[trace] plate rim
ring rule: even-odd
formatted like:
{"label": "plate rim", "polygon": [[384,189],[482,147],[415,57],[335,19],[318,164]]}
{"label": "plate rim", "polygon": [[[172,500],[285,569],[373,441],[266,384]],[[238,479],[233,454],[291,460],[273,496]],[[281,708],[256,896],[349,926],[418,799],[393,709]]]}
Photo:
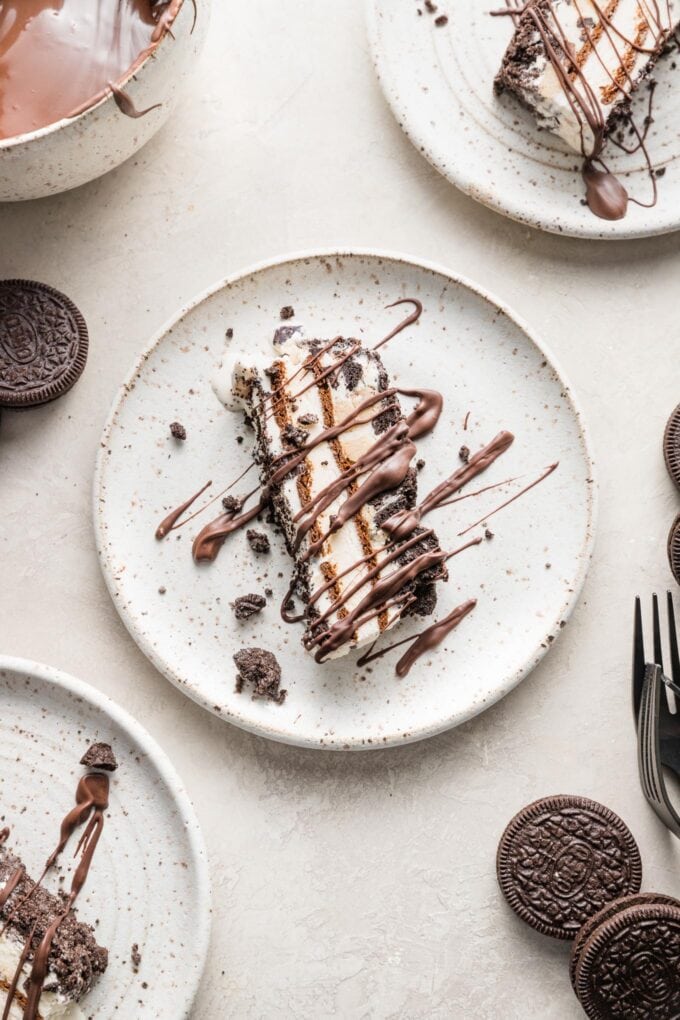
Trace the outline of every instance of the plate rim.
{"label": "plate rim", "polygon": [[101,493],[107,459],[105,453],[119,411],[141,369],[151,354],[177,325],[200,305],[220,292],[249,277],[290,263],[337,258],[370,258],[401,263],[437,274],[470,291],[489,305],[501,311],[527,338],[546,359],[559,380],[576,420],[590,480],[590,508],[581,563],[571,591],[560,613],[561,619],[568,620],[578,603],[592,561],[598,522],[599,494],[596,465],[589,431],[582,408],[568,378],[550,347],[537,337],[522,317],[518,315],[502,300],[463,274],[452,271],[442,264],[400,252],[361,246],[309,249],[283,254],[251,264],[230,274],[205,289],[185,304],[160,327],[137,356],[114,397],[98,443],[92,489],[92,521],[98,560],[112,603],[130,636],[142,653],[161,674],[186,696],[213,715],[247,732],[291,746],[330,751],[358,751],[402,746],[429,738],[458,726],[491,707],[518,686],[557,642],[543,640],[527,659],[524,665],[488,698],[464,713],[403,734],[393,733],[376,740],[354,735],[340,743],[328,743],[321,738],[311,738],[286,731],[267,721],[253,722],[223,708],[216,712],[212,699],[178,676],[164,663],[146,634],[139,631],[118,597],[113,570],[106,551],[106,543],[100,522],[103,500]]}
{"label": "plate rim", "polygon": [[[155,739],[135,717],[108,696],[91,685],[58,668],[31,659],[0,654],[0,670],[31,678],[64,690],[89,704],[110,718],[138,744],[152,761],[166,787],[179,809],[194,864],[197,881],[197,904],[200,927],[197,931],[197,954],[198,964],[195,983],[190,999],[181,1007],[190,1011],[194,1005],[206,967],[212,928],[212,887],[208,851],[195,809],[182,780],[167,754]],[[182,1013],[183,1020],[189,1013]]]}
{"label": "plate rim", "polygon": [[512,221],[555,236],[604,241],[623,241],[662,236],[680,230],[680,211],[675,219],[654,227],[625,227],[626,219],[608,222],[593,216],[593,227],[564,222],[560,228],[549,220],[528,216],[518,209],[512,198],[505,198],[505,204],[494,203],[490,195],[479,191],[474,180],[458,167],[436,154],[430,147],[426,137],[420,131],[417,123],[413,123],[404,114],[406,108],[398,104],[393,78],[388,72],[389,66],[388,61],[382,57],[378,41],[378,6],[381,0],[365,0],[365,19],[371,59],[375,75],[388,108],[402,132],[420,155],[439,173],[463,193],[485,207]]}

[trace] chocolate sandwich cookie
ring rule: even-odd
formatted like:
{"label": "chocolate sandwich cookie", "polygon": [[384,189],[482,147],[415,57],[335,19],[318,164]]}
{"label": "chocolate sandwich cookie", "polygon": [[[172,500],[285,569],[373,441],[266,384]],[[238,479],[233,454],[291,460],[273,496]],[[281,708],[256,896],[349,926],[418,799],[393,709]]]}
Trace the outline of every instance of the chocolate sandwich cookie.
{"label": "chocolate sandwich cookie", "polygon": [[624,909],[599,925],[582,948],[576,970],[575,992],[586,1014],[594,1020],[675,1020],[680,1014],[680,906],[648,903]]}
{"label": "chocolate sandwich cookie", "polygon": [[680,403],[670,415],[664,431],[663,446],[664,458],[668,472],[675,485],[680,489]]}
{"label": "chocolate sandwich cookie", "polygon": [[527,806],[510,822],[502,836],[497,853],[497,871],[500,887],[511,908],[534,929],[549,936],[564,940],[572,940],[586,921],[615,898],[640,892],[642,872],[640,853],[631,833],[619,817],[603,805],[585,798],[561,795],[542,799]]}
{"label": "chocolate sandwich cookie", "polygon": [[672,525],[668,536],[667,545],[667,549],[669,564],[674,577],[677,583],[680,584],[680,514],[678,514]]}
{"label": "chocolate sandwich cookie", "polygon": [[663,905],[674,906],[680,909],[680,902],[674,898],[663,894],[649,893],[642,892],[638,894],[622,897],[613,901],[588,920],[579,931],[573,944],[570,962],[570,977],[572,986],[576,991],[576,972],[583,948],[599,926],[621,912],[631,907],[643,905]]}
{"label": "chocolate sandwich cookie", "polygon": [[0,407],[27,408],[51,401],[67,392],[79,378],[86,364],[88,349],[88,331],[82,315],[70,299],[58,291],[42,283],[20,280],[0,280]]}

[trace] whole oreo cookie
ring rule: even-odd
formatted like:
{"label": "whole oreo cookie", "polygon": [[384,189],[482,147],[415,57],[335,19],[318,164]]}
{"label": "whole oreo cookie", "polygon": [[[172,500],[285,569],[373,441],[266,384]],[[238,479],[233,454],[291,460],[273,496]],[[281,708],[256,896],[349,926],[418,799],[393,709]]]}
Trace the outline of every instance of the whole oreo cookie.
{"label": "whole oreo cookie", "polygon": [[619,817],[603,805],[585,798],[564,795],[542,799],[527,806],[509,823],[500,841],[497,856],[497,874],[502,891],[512,909],[535,930],[558,939],[572,940],[587,920],[615,898],[640,892],[642,869],[639,850],[631,833]]}
{"label": "whole oreo cookie", "polygon": [[678,488],[680,488],[680,403],[674,410],[669,418],[665,428],[663,443],[663,450],[665,462],[670,476]]}
{"label": "whole oreo cookie", "polygon": [[680,513],[675,519],[672,525],[668,536],[667,545],[667,549],[669,564],[674,577],[677,583],[680,584]]}
{"label": "whole oreo cookie", "polygon": [[87,359],[88,345],[88,332],[83,316],[69,298],[49,286],[32,281],[0,280],[0,406],[22,408],[38,405],[55,399],[69,390],[81,375]]}
{"label": "whole oreo cookie", "polygon": [[624,909],[599,925],[582,948],[576,971],[575,991],[582,1007],[591,1020],[675,1020],[680,1014],[680,907],[666,904],[644,904]]}
{"label": "whole oreo cookie", "polygon": [[649,893],[641,893],[622,897],[613,901],[588,920],[579,931],[573,944],[570,962],[570,977],[572,986],[576,991],[576,971],[584,947],[596,929],[604,922],[630,907],[642,905],[656,905],[661,904],[675,907],[680,909],[680,902],[674,898],[663,894]]}

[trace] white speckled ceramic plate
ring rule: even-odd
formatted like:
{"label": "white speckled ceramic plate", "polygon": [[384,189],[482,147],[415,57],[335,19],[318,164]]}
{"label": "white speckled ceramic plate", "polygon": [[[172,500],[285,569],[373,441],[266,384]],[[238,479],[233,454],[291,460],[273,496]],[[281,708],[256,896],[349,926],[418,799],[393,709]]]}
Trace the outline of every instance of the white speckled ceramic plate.
{"label": "white speckled ceramic plate", "polygon": [[[626,218],[611,223],[597,218],[581,202],[584,191],[580,173],[580,158],[555,137],[536,128],[533,117],[509,96],[495,97],[492,85],[513,30],[510,18],[490,16],[489,11],[504,6],[491,0],[437,0],[437,15],[448,15],[448,24],[439,28],[420,0],[367,0],[368,22],[375,65],[384,92],[398,122],[415,146],[441,173],[469,195],[498,212],[541,229],[580,237],[622,239],[668,232],[680,228],[680,84],[673,57],[661,59],[655,71],[658,86],[654,102],[654,122],[647,142],[654,166],[664,169],[657,205],[649,210],[630,204]],[[642,154],[627,156],[611,146],[605,152],[608,163],[634,197],[649,202],[652,190]],[[636,100],[642,105],[641,122],[646,114],[646,93]]]}
{"label": "white speckled ceramic plate", "polygon": [[[226,282],[180,314],[140,358],[116,400],[101,441],[95,482],[94,511],[102,568],[118,611],[140,647],[166,676],[200,704],[243,727],[272,738],[313,747],[353,748],[399,743],[424,737],[464,721],[510,690],[544,654],[574,605],[588,566],[593,528],[592,466],[581,420],[568,388],[542,347],[501,304],[441,269],[392,256],[365,253],[299,256],[258,267]],[[393,378],[404,385],[440,388],[445,397],[445,411],[435,432],[418,445],[426,462],[418,483],[423,494],[456,468],[461,443],[477,449],[504,427],[517,434],[513,447],[485,477],[489,483],[520,474],[526,482],[557,459],[561,465],[549,479],[493,519],[494,539],[452,560],[451,581],[440,587],[439,616],[470,596],[479,596],[478,607],[432,656],[421,659],[403,681],[394,677],[394,659],[384,658],[367,670],[357,667],[357,652],[319,666],[301,648],[299,626],[283,624],[278,611],[292,567],[279,537],[267,557],[252,553],[242,532],[231,536],[214,565],[194,565],[190,541],[207,516],[157,542],[153,532],[163,516],[212,478],[218,492],[251,464],[249,436],[239,417],[223,409],[212,392],[211,379],[224,351],[226,328],[234,329],[234,342],[268,350],[283,305],[291,305],[310,336],[353,335],[374,343],[404,316],[384,306],[402,296],[417,296],[425,306],[420,323],[388,344],[380,353]],[[289,694],[283,706],[235,693],[232,655],[243,646],[264,646],[278,655]],[[456,534],[499,503],[498,491],[440,512],[433,521],[445,549],[461,543]],[[229,606],[235,596],[274,589],[266,610],[246,623],[237,623]],[[171,439],[168,424],[177,419],[187,427],[186,443]],[[398,636],[414,633],[417,625],[404,620]]]}
{"label": "white speckled ceramic plate", "polygon": [[[164,753],[136,721],[93,688],[52,668],[19,659],[0,657],[0,801],[3,823],[11,827],[10,847],[22,857],[32,875],[38,874],[58,839],[61,820],[74,805],[75,790],[83,770],[78,761],[93,740],[111,743],[120,765],[111,782],[110,807],[87,883],[77,903],[80,919],[95,924],[99,943],[109,948],[109,967],[83,1002],[84,1014],[102,1020],[120,1018],[186,1020],[203,972],[210,931],[210,892],[205,850],[194,812],[181,783]],[[137,974],[131,966],[131,944],[138,943],[142,959]],[[66,875],[72,869],[68,850],[62,859]]]}

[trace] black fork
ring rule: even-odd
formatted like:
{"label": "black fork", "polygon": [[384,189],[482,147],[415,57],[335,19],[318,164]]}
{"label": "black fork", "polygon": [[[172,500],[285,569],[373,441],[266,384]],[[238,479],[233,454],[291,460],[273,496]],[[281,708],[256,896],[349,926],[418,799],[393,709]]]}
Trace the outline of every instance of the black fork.
{"label": "black fork", "polygon": [[645,654],[641,605],[640,599],[636,597],[635,608],[633,664],[633,704],[638,728],[638,757],[641,785],[646,798],[658,816],[676,836],[680,836],[680,820],[668,795],[663,768],[670,769],[680,780],[680,714],[672,712],[668,702],[667,688],[680,696],[680,657],[672,594],[667,592],[668,638],[670,657],[670,679],[664,671],[661,625],[658,599],[655,594],[652,601],[653,631],[653,662],[648,661]]}

